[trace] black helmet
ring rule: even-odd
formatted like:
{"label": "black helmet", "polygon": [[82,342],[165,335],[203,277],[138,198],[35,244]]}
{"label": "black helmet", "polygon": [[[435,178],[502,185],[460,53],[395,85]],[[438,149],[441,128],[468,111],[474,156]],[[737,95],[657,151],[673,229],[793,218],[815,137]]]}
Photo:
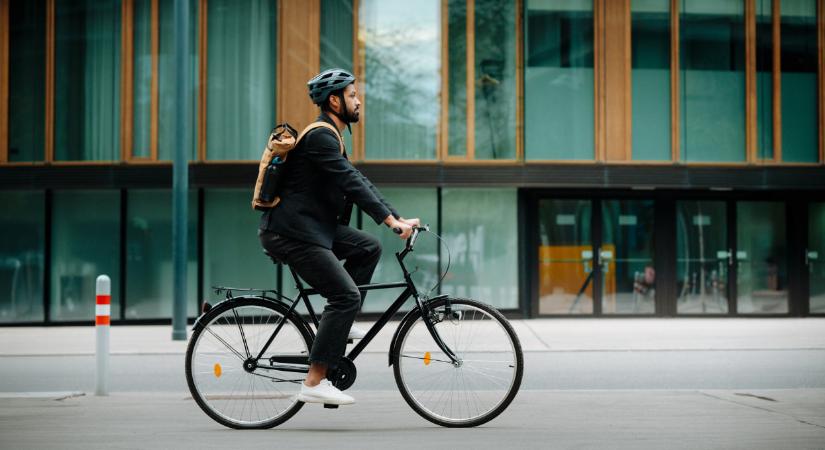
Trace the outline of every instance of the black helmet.
{"label": "black helmet", "polygon": [[338,68],[336,69],[329,69],[320,73],[308,81],[309,95],[314,104],[320,105],[328,98],[331,93],[343,89],[347,86],[355,81],[355,77],[350,73],[343,69]]}

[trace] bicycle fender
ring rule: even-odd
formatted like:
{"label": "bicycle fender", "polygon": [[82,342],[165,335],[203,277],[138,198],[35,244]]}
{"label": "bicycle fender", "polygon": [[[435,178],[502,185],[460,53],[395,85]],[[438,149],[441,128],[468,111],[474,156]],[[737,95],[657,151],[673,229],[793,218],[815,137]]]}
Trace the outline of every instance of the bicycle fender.
{"label": "bicycle fender", "polygon": [[416,320],[419,315],[420,317],[420,308],[416,306],[416,307],[409,311],[401,320],[393,335],[389,348],[388,359],[388,366],[392,366],[392,362],[393,354],[397,352],[397,347],[401,344],[398,342],[400,331],[408,322]]}

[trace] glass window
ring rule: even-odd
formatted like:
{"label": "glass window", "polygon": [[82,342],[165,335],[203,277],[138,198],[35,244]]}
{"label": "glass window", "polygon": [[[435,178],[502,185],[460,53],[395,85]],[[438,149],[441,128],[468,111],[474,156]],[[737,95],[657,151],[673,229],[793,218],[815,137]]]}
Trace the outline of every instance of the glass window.
{"label": "glass window", "polygon": [[466,65],[467,37],[467,0],[449,0],[448,7],[448,43],[449,47],[448,108],[449,119],[448,130],[448,155],[462,157],[467,155],[467,90],[466,77],[467,69]]}
{"label": "glass window", "polygon": [[593,69],[594,57],[593,0],[527,0],[526,27],[525,116],[525,158],[536,160],[588,160],[594,158],[594,86]]}
{"label": "glass window", "polygon": [[515,1],[475,0],[475,51],[474,71],[475,75],[475,159],[516,159],[516,56]]}
{"label": "glass window", "polygon": [[208,22],[207,95],[206,152],[208,160],[256,160],[260,158],[261,146],[275,122],[276,54],[277,35],[276,30],[277,3],[269,0],[251,0],[247,2],[239,2],[228,0],[209,0],[207,4],[208,10]]}
{"label": "glass window", "polygon": [[745,161],[745,85],[744,2],[740,0],[682,0],[680,4],[680,37],[681,143],[680,155],[683,161]]}
{"label": "glass window", "polygon": [[152,70],[151,39],[151,0],[134,0],[133,7],[133,132],[133,139],[131,152],[134,157],[143,158],[152,157],[150,152],[151,146],[150,140],[151,122],[151,92]]}
{"label": "glass window", "polygon": [[3,205],[0,221],[0,235],[8,238],[0,240],[0,318],[0,323],[27,321],[44,321],[43,300],[45,228],[44,208],[44,193],[40,191],[0,191],[0,205]]}
{"label": "glass window", "polygon": [[[175,43],[174,0],[160,0],[159,5],[159,43],[158,74],[159,103],[158,136],[158,160],[173,160],[176,147],[175,140],[175,134],[177,129],[176,110],[175,77],[176,68]],[[189,65],[192,80],[188,103],[189,113],[192,121],[190,141],[189,160],[197,159],[196,152],[197,140],[196,113],[198,93],[198,8],[199,0],[190,0],[190,9],[189,16],[191,29],[189,39],[190,48]]]}
{"label": "glass window", "polygon": [[728,312],[728,270],[729,262],[728,253],[726,209],[725,203],[720,201],[677,201],[676,206],[677,254],[676,265],[677,314],[724,314]]}
{"label": "glass window", "polygon": [[[430,224],[435,233],[438,221],[437,212],[437,190],[433,188],[380,188],[381,192],[392,206],[404,217],[412,218],[417,217],[421,219],[422,224]],[[380,240],[382,247],[382,257],[372,278],[372,283],[382,283],[403,281],[403,275],[394,254],[404,249],[404,242],[384,225],[376,225],[372,219],[362,212],[362,228]],[[423,234],[416,243],[415,251],[405,258],[405,263],[409,271],[419,268],[413,275],[414,282],[423,295],[435,286],[438,276],[438,242],[431,234]],[[401,293],[402,289],[371,291],[366,298],[363,310],[371,312],[383,312]],[[411,309],[412,303],[407,303],[404,309]]]}
{"label": "glass window", "polygon": [[219,285],[224,286],[275,289],[277,281],[277,269],[271,260],[264,254],[257,235],[261,214],[250,207],[250,191],[246,189],[209,189],[205,191],[203,221],[203,291],[206,298],[216,298],[211,286]]}
{"label": "glass window", "polygon": [[591,221],[592,217],[592,202],[588,200],[570,199],[571,200],[543,199],[539,204],[540,245],[539,250],[539,314],[593,314],[593,279],[594,271]]}
{"label": "glass window", "polygon": [[120,120],[121,2],[117,0],[86,1],[58,0],[55,5],[55,123],[54,159],[58,161],[120,160]]}
{"label": "glass window", "polygon": [[54,192],[52,209],[51,288],[50,315],[52,320],[94,320],[96,278],[103,273],[111,278],[111,317],[116,320],[120,314],[120,192],[115,190],[95,191],[84,191],[66,190]]}
{"label": "glass window", "polygon": [[654,252],[654,202],[650,200],[604,200],[602,204],[602,245],[598,252],[602,273],[602,308],[604,314],[651,314],[655,312],[655,298],[656,276],[653,258]]}
{"label": "glass window", "polygon": [[[518,308],[517,194],[515,189],[478,188],[466,189],[451,188],[442,190],[442,227],[443,237],[449,247],[451,254],[450,272],[444,282],[442,292],[461,297],[468,297],[488,303],[498,308]],[[442,260],[446,260],[446,254],[442,253]]]}
{"label": "glass window", "polygon": [[808,246],[806,249],[806,260],[808,264],[809,278],[810,313],[825,313],[825,236],[821,230],[825,230],[825,203],[819,203],[811,203],[809,211]]}
{"label": "glass window", "polygon": [[[172,314],[174,283],[174,272],[172,252],[172,194],[170,190],[136,190],[128,191],[126,235],[126,319],[170,318]],[[189,223],[188,227],[187,308],[190,317],[197,315],[197,197],[194,191],[189,194],[188,205]]]}
{"label": "glass window", "polygon": [[775,314],[788,312],[787,257],[785,214],[785,205],[779,202],[738,202],[737,207],[737,239],[736,258],[738,266],[737,279],[738,312],[750,314]]}
{"label": "glass window", "polygon": [[818,162],[818,152],[817,99],[822,93],[818,95],[817,82],[816,0],[782,0],[781,5],[781,55],[782,147],[782,160],[788,162]]}
{"label": "glass window", "polygon": [[404,0],[365,0],[360,2],[359,29],[365,70],[363,77],[365,127],[365,157],[371,160],[432,160],[436,158],[436,138],[440,114],[439,97],[441,82],[440,72],[441,48],[440,2],[436,0],[418,1],[413,8]]}
{"label": "glass window", "polygon": [[9,58],[8,75],[9,79],[8,94],[8,162],[27,161],[44,161],[45,59],[45,0],[35,1],[15,1],[9,3]]}
{"label": "glass window", "polygon": [[[321,0],[320,55],[320,64],[321,70],[332,68],[341,68],[353,72],[353,0]],[[352,149],[352,137],[350,133],[343,133],[344,142],[347,149]]]}
{"label": "glass window", "polygon": [[773,62],[772,15],[772,0],[756,0],[756,52],[757,110],[757,151],[759,159],[772,160],[774,156],[773,135],[773,84],[772,80]]}
{"label": "glass window", "polygon": [[671,86],[670,0],[633,0],[631,4],[632,40],[632,160],[671,160],[670,128],[671,114],[670,90]]}

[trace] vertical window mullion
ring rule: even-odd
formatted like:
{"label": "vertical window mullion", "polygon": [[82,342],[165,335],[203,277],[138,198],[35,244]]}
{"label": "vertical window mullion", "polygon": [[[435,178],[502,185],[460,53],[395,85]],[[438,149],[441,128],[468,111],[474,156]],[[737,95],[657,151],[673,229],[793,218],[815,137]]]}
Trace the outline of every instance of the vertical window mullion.
{"label": "vertical window mullion", "polygon": [[134,140],[133,134],[134,128],[133,99],[134,91],[133,87],[134,79],[134,0],[123,0],[121,10],[122,29],[121,34],[121,95],[122,99],[121,106],[121,159],[128,161],[134,159],[134,150],[133,146]]}
{"label": "vertical window mullion", "polygon": [[671,47],[670,51],[671,59],[671,154],[672,162],[676,163],[680,161],[680,123],[679,110],[680,106],[679,99],[679,76],[680,46],[679,27],[680,23],[679,16],[679,0],[671,0]]}
{"label": "vertical window mullion", "polygon": [[466,94],[467,98],[466,121],[467,145],[466,160],[475,160],[475,16],[475,0],[467,0],[466,27]]}
{"label": "vertical window mullion", "polygon": [[782,138],[781,115],[782,108],[781,95],[781,35],[780,31],[781,17],[781,0],[772,0],[772,56],[773,62],[772,66],[773,102],[772,106],[773,134],[773,162],[782,162]]}
{"label": "vertical window mullion", "polygon": [[150,93],[151,97],[150,116],[150,158],[153,162],[158,160],[159,123],[158,125],[159,115],[159,31],[160,26],[159,21],[159,0],[151,0],[151,7],[151,82]]}
{"label": "vertical window mullion", "polygon": [[0,0],[0,163],[4,163],[8,162],[8,143],[9,139],[8,126],[9,122],[8,118],[9,90],[9,41],[10,37],[9,24],[9,0]]}
{"label": "vertical window mullion", "polygon": [[46,13],[46,60],[45,64],[46,68],[45,105],[45,122],[44,145],[45,156],[44,160],[48,163],[54,161],[54,139],[55,135],[54,130],[55,123],[54,122],[55,117],[54,113],[55,93],[54,87],[55,81],[55,73],[54,69],[55,57],[55,0],[47,0]]}

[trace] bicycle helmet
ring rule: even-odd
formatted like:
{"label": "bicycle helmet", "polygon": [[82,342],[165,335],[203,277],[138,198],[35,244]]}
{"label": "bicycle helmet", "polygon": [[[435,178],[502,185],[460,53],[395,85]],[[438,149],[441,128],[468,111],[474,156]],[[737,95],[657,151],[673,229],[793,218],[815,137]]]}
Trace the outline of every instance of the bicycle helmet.
{"label": "bicycle helmet", "polygon": [[340,68],[324,70],[308,81],[309,95],[312,101],[317,105],[323,104],[332,93],[345,88],[355,81],[355,77],[350,73]]}

